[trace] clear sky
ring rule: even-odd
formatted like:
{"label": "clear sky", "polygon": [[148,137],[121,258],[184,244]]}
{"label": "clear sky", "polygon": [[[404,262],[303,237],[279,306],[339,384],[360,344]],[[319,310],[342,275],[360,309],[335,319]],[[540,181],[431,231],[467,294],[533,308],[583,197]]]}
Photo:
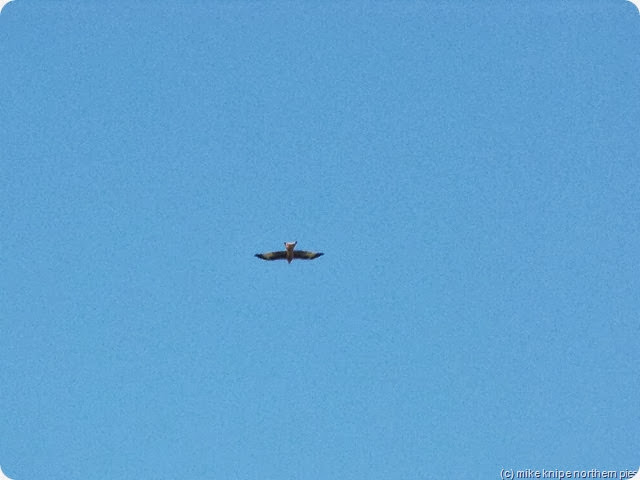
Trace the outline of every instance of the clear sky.
{"label": "clear sky", "polygon": [[[501,469],[636,469],[640,458],[640,14],[625,0],[440,2],[320,2],[166,1],[78,2],[14,0],[0,13],[0,466],[13,479],[387,479],[500,478]],[[300,248],[325,252],[314,261],[266,262],[253,256],[295,240]]]}

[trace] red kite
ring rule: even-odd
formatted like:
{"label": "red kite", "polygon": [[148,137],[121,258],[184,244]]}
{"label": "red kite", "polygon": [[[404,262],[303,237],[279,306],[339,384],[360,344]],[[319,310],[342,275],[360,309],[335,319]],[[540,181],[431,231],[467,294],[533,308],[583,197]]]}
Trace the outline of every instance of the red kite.
{"label": "red kite", "polygon": [[314,259],[324,254],[320,252],[311,252],[309,251],[293,250],[297,244],[297,240],[296,242],[286,242],[284,243],[286,250],[259,254],[255,254],[256,257],[266,260],[270,260],[286,259],[289,264],[294,258],[299,259]]}

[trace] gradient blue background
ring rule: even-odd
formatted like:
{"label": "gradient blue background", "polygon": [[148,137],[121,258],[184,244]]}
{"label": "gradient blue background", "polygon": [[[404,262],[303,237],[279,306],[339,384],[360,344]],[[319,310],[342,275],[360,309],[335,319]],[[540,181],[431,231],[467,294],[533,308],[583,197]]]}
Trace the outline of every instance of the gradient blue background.
{"label": "gradient blue background", "polygon": [[[636,469],[640,460],[640,14],[627,1],[353,2],[76,2],[15,0],[0,14],[0,466],[13,479],[386,479],[499,478],[501,469]],[[311,262],[264,262],[252,256],[291,241],[326,255]]]}

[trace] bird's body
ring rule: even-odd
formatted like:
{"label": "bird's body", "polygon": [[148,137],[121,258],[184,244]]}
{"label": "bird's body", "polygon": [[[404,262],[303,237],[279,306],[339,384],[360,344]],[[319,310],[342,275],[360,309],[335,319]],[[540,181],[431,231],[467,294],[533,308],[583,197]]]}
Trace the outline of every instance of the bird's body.
{"label": "bird's body", "polygon": [[288,263],[289,263],[293,260],[294,256],[294,247],[296,246],[297,242],[298,241],[294,242],[286,242],[284,243],[286,251],[286,258]]}
{"label": "bird's body", "polygon": [[298,242],[284,242],[286,251],[280,251],[257,254],[254,255],[257,257],[266,260],[273,260],[286,259],[289,264],[294,259],[306,259],[308,260],[316,258],[324,254],[321,252],[312,252],[308,251],[294,250]]}

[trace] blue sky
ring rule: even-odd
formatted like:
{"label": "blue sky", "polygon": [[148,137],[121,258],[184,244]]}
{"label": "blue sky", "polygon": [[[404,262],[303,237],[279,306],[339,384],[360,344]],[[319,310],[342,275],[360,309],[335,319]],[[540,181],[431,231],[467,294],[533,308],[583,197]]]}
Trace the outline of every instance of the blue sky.
{"label": "blue sky", "polygon": [[[640,88],[640,14],[628,1],[452,2],[149,2],[75,2],[14,0],[0,14],[0,269],[0,466],[12,478],[368,479],[499,478],[501,469],[636,469],[640,463]],[[263,262],[252,255],[293,242],[326,255],[311,262]]]}

